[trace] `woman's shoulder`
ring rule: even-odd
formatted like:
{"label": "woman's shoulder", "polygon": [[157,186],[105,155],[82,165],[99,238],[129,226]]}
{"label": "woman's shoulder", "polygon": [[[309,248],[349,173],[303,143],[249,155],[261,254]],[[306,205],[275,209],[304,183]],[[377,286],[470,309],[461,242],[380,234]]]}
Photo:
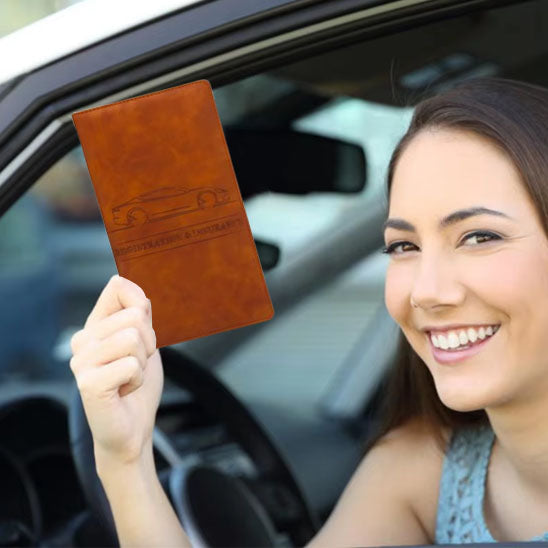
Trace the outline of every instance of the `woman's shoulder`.
{"label": "woman's shoulder", "polygon": [[[429,445],[435,444],[439,450],[441,448],[438,443],[438,439],[437,434],[438,430],[429,422],[417,417],[406,420],[402,425],[392,429],[386,434],[380,438],[378,446],[388,443],[395,444],[402,444],[409,445],[426,443]],[[443,440],[447,443],[451,438],[451,429],[444,427],[439,427],[439,431]]]}
{"label": "woman's shoulder", "polygon": [[411,422],[392,430],[380,438],[365,455],[339,500],[329,519],[310,545],[314,547],[340,545],[390,545],[434,543],[438,487],[443,459],[443,452],[438,445],[434,434],[419,423]]}
{"label": "woman's shoulder", "polygon": [[402,425],[390,430],[378,440],[368,452],[366,458],[372,458],[372,454],[377,458],[397,461],[401,460],[407,462],[409,466],[423,467],[427,463],[437,467],[442,465],[446,447],[448,447],[452,437],[451,429],[442,427],[438,428],[421,419],[414,418],[409,420]]}
{"label": "woman's shoulder", "polygon": [[379,471],[383,470],[388,483],[386,489],[395,489],[400,497],[409,505],[429,537],[433,539],[435,535],[438,498],[446,448],[452,438],[452,431],[447,428],[436,429],[423,420],[413,419],[400,426],[391,430],[377,441],[364,458],[363,464],[374,464]]}

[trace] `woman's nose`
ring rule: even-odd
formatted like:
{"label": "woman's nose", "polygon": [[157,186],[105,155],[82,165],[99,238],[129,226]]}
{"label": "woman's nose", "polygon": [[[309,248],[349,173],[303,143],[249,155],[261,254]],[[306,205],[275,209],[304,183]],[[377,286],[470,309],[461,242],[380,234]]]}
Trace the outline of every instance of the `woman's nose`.
{"label": "woman's nose", "polygon": [[458,306],[464,301],[465,295],[465,288],[459,278],[458,270],[455,264],[451,261],[438,255],[422,255],[417,264],[410,296],[410,302],[413,306],[425,309],[448,306]]}

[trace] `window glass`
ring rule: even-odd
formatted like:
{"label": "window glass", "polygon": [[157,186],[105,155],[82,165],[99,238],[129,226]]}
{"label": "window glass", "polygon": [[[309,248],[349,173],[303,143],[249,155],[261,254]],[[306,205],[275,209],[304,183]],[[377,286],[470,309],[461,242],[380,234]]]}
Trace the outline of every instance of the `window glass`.
{"label": "window glass", "polygon": [[[3,305],[0,309],[0,323],[7,328],[0,331],[0,352],[3,357],[0,373],[5,379],[22,381],[62,379],[69,380],[70,338],[83,324],[102,288],[116,269],[82,152],[79,147],[69,153],[43,175],[30,191],[0,219],[0,295]],[[276,244],[281,249],[278,269],[300,257],[318,237],[345,222],[351,212],[357,214],[382,195],[386,163],[397,138],[404,130],[411,109],[388,107],[342,95],[326,96],[313,93],[291,80],[264,73],[214,90],[216,102],[225,131],[238,127],[265,131],[281,129],[295,133],[327,137],[363,148],[367,161],[365,189],[357,194],[315,190],[302,194],[268,191],[249,197],[245,203],[253,234],[257,240]],[[293,388],[285,394],[307,394],[311,401],[317,399],[365,329],[372,314],[382,301],[383,257],[377,256],[358,265],[327,287],[301,300],[222,362],[221,373],[238,390],[253,385],[256,393],[274,394],[282,382]]]}

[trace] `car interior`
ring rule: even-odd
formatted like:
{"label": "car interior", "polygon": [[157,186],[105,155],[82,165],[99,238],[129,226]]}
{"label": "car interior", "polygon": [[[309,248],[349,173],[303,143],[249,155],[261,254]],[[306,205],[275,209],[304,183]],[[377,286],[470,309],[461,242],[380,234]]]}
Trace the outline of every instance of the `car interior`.
{"label": "car interior", "polygon": [[[164,488],[191,538],[203,546],[305,545],[326,520],[361,459],[377,425],[384,384],[398,346],[399,330],[384,307],[384,274],[388,259],[381,252],[381,226],[386,214],[385,176],[390,154],[409,123],[415,101],[470,77],[494,75],[548,85],[548,76],[543,70],[547,56],[548,2],[461,2],[452,12],[403,18],[390,32],[374,21],[365,36],[357,30],[341,44],[328,34],[305,55],[265,61],[265,66],[211,76],[217,106],[276,316],[269,321],[161,348],[166,381],[154,434],[156,466]],[[0,216],[0,475],[2,482],[0,544],[8,546],[117,546],[114,526],[106,498],[94,470],[92,441],[70,368],[70,338],[83,325],[98,296],[116,268],[80,146],[62,152],[50,168],[36,169],[33,184]],[[226,525],[239,519],[249,526],[236,532]]]}

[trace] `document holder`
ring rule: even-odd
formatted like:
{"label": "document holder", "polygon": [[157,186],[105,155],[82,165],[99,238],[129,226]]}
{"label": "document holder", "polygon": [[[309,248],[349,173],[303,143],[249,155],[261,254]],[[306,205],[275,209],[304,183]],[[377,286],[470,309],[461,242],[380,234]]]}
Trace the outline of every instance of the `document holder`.
{"label": "document holder", "polygon": [[73,119],[82,147],[119,274],[139,285],[152,302],[152,319],[159,347],[269,320],[274,312],[215,104],[209,81],[201,80],[158,92],[75,113]]}

